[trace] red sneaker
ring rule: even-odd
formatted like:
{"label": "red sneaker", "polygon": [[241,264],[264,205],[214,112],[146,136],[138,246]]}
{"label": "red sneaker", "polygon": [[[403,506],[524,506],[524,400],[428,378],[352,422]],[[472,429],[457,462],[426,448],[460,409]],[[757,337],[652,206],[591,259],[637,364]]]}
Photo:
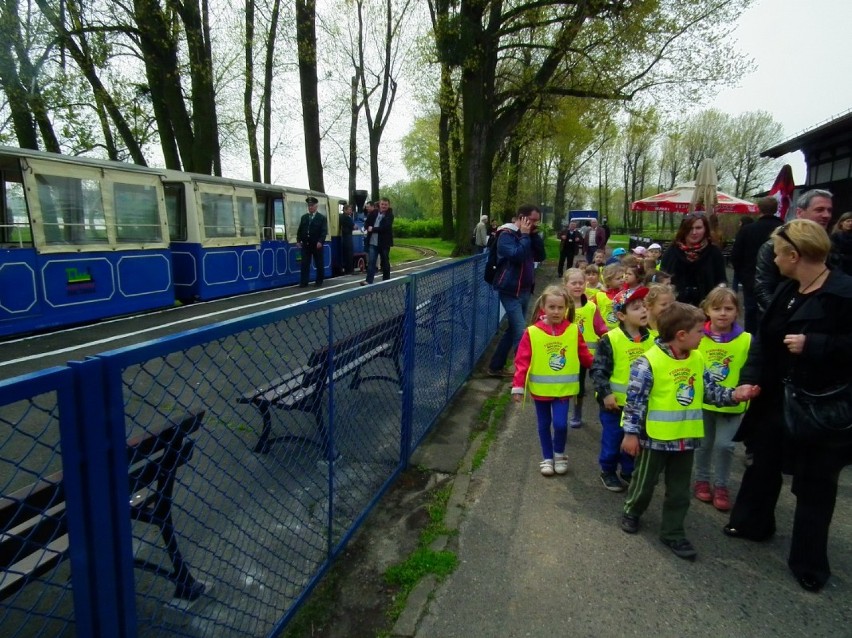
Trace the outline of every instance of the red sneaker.
{"label": "red sneaker", "polygon": [[697,499],[703,502],[709,503],[713,501],[713,495],[708,481],[696,481],[694,487],[694,494]]}
{"label": "red sneaker", "polygon": [[712,501],[715,508],[720,511],[725,512],[730,510],[731,508],[728,489],[724,487],[716,487],[713,493],[713,497]]}

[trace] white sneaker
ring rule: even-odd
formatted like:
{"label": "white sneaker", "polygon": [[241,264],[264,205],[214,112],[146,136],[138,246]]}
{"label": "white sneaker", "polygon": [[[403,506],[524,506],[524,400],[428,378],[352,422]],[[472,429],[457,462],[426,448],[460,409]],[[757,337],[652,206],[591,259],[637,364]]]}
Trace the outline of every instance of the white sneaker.
{"label": "white sneaker", "polygon": [[568,460],[566,454],[555,454],[555,470],[556,474],[562,475],[568,472]]}
{"label": "white sneaker", "polygon": [[540,462],[540,471],[543,476],[554,476],[554,461],[551,459],[547,459]]}

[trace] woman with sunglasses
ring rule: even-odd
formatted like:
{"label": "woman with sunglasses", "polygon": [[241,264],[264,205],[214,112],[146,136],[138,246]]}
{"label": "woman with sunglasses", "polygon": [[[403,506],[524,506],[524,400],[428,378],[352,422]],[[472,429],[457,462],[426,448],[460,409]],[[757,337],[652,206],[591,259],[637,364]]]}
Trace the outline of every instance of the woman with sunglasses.
{"label": "woman with sunglasses", "polygon": [[662,256],[660,269],[671,274],[673,284],[677,292],[677,301],[699,306],[706,295],[717,285],[726,283],[726,276],[724,258],[720,249],[713,243],[708,219],[702,212],[685,215],[671,245]]}
{"label": "woman with sunglasses", "polygon": [[818,223],[804,219],[797,219],[777,228],[771,237],[776,263],[785,280],[778,287],[762,318],[739,382],[760,385],[761,394],[748,408],[737,437],[746,441],[753,454],[753,462],[746,470],[729,522],[722,531],[730,537],[761,541],[769,539],[776,531],[775,508],[782,485],[782,473],[793,473],[792,491],[797,496],[788,565],[801,587],[815,593],[824,586],[830,575],[827,548],[828,531],[834,509],[841,469],[852,461],[852,445],[813,442],[789,441],[783,421],[783,382],[787,377],[806,390],[817,391],[852,380],[852,277],[826,267],[825,262],[831,246],[828,235]]}

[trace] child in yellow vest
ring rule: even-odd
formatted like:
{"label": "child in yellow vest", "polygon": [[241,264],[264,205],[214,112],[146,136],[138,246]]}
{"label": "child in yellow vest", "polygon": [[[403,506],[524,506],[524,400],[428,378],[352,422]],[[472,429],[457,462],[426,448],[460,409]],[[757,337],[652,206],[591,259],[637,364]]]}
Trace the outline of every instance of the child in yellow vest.
{"label": "child in yellow vest", "polygon": [[729,388],[718,385],[704,366],[704,358],[697,349],[704,335],[704,312],[690,305],[676,302],[659,317],[659,337],[652,348],[635,360],[631,366],[625,406],[622,417],[623,435],[622,450],[638,459],[623,510],[620,526],[625,533],[638,533],[640,518],[649,505],[660,474],[665,474],[665,498],[663,503],[660,540],[678,557],[693,561],[698,553],[685,535],[684,521],[690,502],[690,491],[694,449],[703,434],[702,406],[705,402],[719,406],[732,405],[752,399],[759,394],[759,386],[745,385]]}
{"label": "child in yellow vest", "polygon": [[547,287],[537,302],[537,321],[525,331],[516,351],[512,397],[515,402],[521,402],[527,391],[532,396],[536,410],[542,455],[540,469],[541,475],[565,474],[569,468],[565,453],[570,399],[579,393],[579,375],[581,366],[587,368],[591,365],[592,357],[574,319],[574,307],[566,290],[560,286],[551,285]]}
{"label": "child in yellow vest", "polygon": [[621,412],[625,402],[628,377],[631,362],[654,345],[647,326],[647,312],[644,299],[648,292],[645,287],[623,291],[613,299],[613,309],[620,324],[600,339],[590,373],[600,407],[601,439],[599,462],[601,471],[600,478],[605,488],[614,492],[622,492],[631,479],[634,467],[634,458],[620,451],[623,434],[620,423]]}
{"label": "child in yellow vest", "polygon": [[[715,508],[721,511],[728,511],[731,507],[728,484],[735,445],[733,438],[737,431],[747,406],[743,403],[730,407],[717,407],[704,403],[704,437],[695,452],[695,479],[694,492],[697,499],[704,502],[712,502]],[[740,373],[746,360],[751,342],[751,335],[743,330],[736,321],[739,311],[738,297],[731,288],[717,287],[709,293],[702,304],[702,308],[709,319],[704,325],[704,336],[698,348],[704,357],[706,367],[715,381],[724,387],[734,387],[739,384]],[[716,470],[711,490],[711,455]]]}
{"label": "child in yellow vest", "polygon": [[592,264],[586,266],[584,270],[586,282],[585,294],[590,301],[594,301],[598,292],[602,289],[600,281],[600,272],[597,266]]}
{"label": "child in yellow vest", "polygon": [[597,307],[609,330],[615,328],[619,323],[615,313],[612,308],[612,300],[622,289],[622,284],[624,269],[620,263],[615,263],[605,267],[602,277],[602,282],[604,289],[597,294],[593,300]]}
{"label": "child in yellow vest", "polygon": [[[563,280],[564,286],[574,304],[575,312],[575,321],[578,325],[578,329],[593,357],[594,357],[599,337],[607,333],[607,328],[594,303],[590,301],[585,293],[585,274],[580,268],[571,268],[566,271]],[[580,388],[575,402],[570,423],[571,428],[576,429],[582,427],[582,408],[585,391],[586,369],[581,367],[580,374]]]}
{"label": "child in yellow vest", "polygon": [[660,314],[676,300],[675,291],[673,287],[669,284],[653,284],[648,287],[648,293],[645,300],[648,310],[648,326],[654,340],[658,335],[657,324],[657,320]]}

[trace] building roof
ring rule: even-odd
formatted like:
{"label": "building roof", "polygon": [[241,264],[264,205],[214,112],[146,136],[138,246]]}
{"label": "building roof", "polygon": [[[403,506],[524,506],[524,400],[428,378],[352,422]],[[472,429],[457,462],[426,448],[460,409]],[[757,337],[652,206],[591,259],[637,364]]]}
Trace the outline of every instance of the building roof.
{"label": "building roof", "polygon": [[852,108],[850,110],[830,120],[819,124],[812,128],[800,133],[788,140],[761,152],[761,157],[768,157],[777,158],[788,153],[801,150],[807,154],[808,150],[829,146],[833,147],[846,142],[852,142]]}

